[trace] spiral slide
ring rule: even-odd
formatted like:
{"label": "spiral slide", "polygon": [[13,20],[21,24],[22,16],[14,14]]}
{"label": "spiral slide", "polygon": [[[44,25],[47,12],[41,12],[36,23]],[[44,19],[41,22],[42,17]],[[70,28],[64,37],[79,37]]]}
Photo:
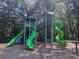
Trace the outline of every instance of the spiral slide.
{"label": "spiral slide", "polygon": [[37,36],[37,32],[33,30],[32,29],[32,34],[30,36],[26,41],[26,46],[30,49],[34,49],[35,47],[35,45],[33,41],[36,36]]}
{"label": "spiral slide", "polygon": [[64,45],[65,44],[64,37],[64,33],[62,29],[63,25],[61,21],[60,21],[56,23],[55,32],[56,30],[56,40],[59,45]]}
{"label": "spiral slide", "polygon": [[23,30],[22,32],[21,32],[16,36],[11,39],[7,44],[7,46],[12,46],[16,41],[24,32]]}

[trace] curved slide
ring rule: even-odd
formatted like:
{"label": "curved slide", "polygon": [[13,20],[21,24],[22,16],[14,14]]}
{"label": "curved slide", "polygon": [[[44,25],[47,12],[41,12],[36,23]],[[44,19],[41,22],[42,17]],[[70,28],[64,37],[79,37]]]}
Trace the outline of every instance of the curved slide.
{"label": "curved slide", "polygon": [[62,31],[63,25],[62,21],[57,20],[59,21],[56,23],[56,25],[55,30],[57,34],[56,36],[56,40],[59,45],[65,45],[64,34],[63,29]]}
{"label": "curved slide", "polygon": [[56,32],[59,34],[56,36],[56,40],[60,45],[64,45],[65,43],[63,36],[64,36],[64,32],[57,27]]}
{"label": "curved slide", "polygon": [[26,40],[26,44],[29,49],[34,49],[35,48],[35,44],[33,42],[34,38],[37,36],[37,32],[33,30],[32,29],[32,33],[30,37]]}
{"label": "curved slide", "polygon": [[7,46],[12,46],[16,41],[24,32],[23,30],[22,32],[21,32],[16,36],[11,39],[10,42],[7,43]]}

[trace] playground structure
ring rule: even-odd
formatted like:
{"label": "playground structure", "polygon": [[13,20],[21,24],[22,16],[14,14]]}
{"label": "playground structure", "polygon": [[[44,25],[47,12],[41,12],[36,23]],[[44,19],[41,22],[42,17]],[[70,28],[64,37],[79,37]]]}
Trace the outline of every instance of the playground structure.
{"label": "playground structure", "polygon": [[[22,44],[26,47],[30,49],[34,49],[36,47],[34,46],[38,46],[37,45],[39,41],[39,40],[40,40],[43,45],[44,43],[45,45],[50,44],[52,47],[53,45],[53,44],[55,41],[59,44],[57,45],[64,46],[65,45],[64,34],[63,29],[62,31],[63,25],[63,24],[62,20],[58,20],[60,19],[56,20],[58,19],[54,18],[54,16],[50,14],[46,14],[45,17],[44,21],[39,23],[39,22],[38,18],[30,16],[31,17],[27,17],[27,19],[26,19],[23,27],[22,28],[20,33],[17,33],[19,34],[14,37],[6,44],[8,47],[13,46],[16,41],[20,38],[20,41],[22,41]],[[38,41],[38,37],[39,38],[40,38],[39,33],[41,31],[41,27],[45,32],[44,31],[44,36],[42,40],[43,40],[43,42],[43,43],[42,42],[42,41],[39,39]],[[21,35],[23,37],[21,40]]]}
{"label": "playground structure", "polygon": [[[62,46],[65,45],[65,40],[78,40],[78,36],[79,34],[78,30],[77,26],[78,28],[77,19],[76,21],[72,21],[72,17],[71,20],[71,21],[64,18],[60,15],[62,17],[55,17],[55,15],[57,11],[58,10],[62,8],[57,8],[56,10],[54,7],[53,9],[51,8],[52,6],[56,7],[53,5],[48,4],[50,3],[44,3],[47,2],[49,1],[47,0],[48,1],[38,1],[35,3],[34,1],[34,6],[36,7],[33,7],[33,4],[27,4],[27,3],[30,3],[31,1],[26,3],[28,6],[27,8],[23,8],[20,4],[20,2],[18,3],[17,1],[13,2],[7,0],[7,3],[6,1],[2,2],[0,2],[0,8],[1,12],[0,10],[1,14],[0,15],[6,14],[4,16],[0,16],[2,20],[1,19],[0,28],[0,43],[7,41],[8,43],[5,45],[9,46],[9,47],[14,45],[14,43],[18,43],[18,41],[21,45],[21,42],[24,46],[29,48],[30,49],[34,49],[36,44],[36,47],[40,41],[42,45],[43,44],[45,45],[50,44],[48,45],[53,46],[55,42],[59,44],[58,45]],[[15,24],[19,22],[20,22],[20,21],[18,21],[16,20],[21,20],[20,26],[21,24],[23,25],[20,27],[20,29],[17,29],[15,31],[16,26],[17,27],[19,28],[19,27],[19,26],[13,25]],[[6,22],[2,22],[2,21],[5,17],[5,19],[4,21]],[[7,17],[7,13],[9,16],[11,17]],[[29,7],[30,5],[31,5],[31,6],[29,10]],[[39,14],[40,12],[41,10],[41,14]],[[8,25],[4,24],[7,23]],[[24,21],[23,24],[22,22],[23,21]],[[7,27],[6,28],[6,29],[3,28]],[[43,3],[42,3],[40,2],[44,2]],[[8,19],[8,22],[5,21],[7,21]],[[53,4],[52,2],[51,4]],[[43,11],[43,15],[42,13]],[[38,9],[39,8],[41,9]],[[8,23],[9,21],[9,24]]]}
{"label": "playground structure", "polygon": [[[33,45],[33,42],[32,42],[35,36],[37,36],[37,33],[35,29],[35,26],[31,22],[30,20],[31,20],[30,18],[29,19],[27,18],[27,23],[24,24],[24,26],[22,27],[23,28],[21,32],[10,40],[10,42],[7,43],[7,46],[12,46],[20,38],[20,36],[23,36],[23,39],[22,40],[23,42],[22,43],[24,43],[25,46],[27,45],[29,47],[29,49],[33,49],[35,45]],[[28,31],[28,34],[27,34],[27,31]],[[27,36],[29,37],[27,38]],[[33,19],[32,19],[33,22]],[[29,23],[29,24],[26,24]],[[33,32],[31,33],[31,32]],[[32,34],[30,35],[30,34]],[[26,21],[25,22],[26,22]],[[35,24],[35,23],[34,23]],[[32,24],[32,25],[31,24]],[[29,30],[28,30],[29,29]],[[29,36],[28,36],[29,35]]]}

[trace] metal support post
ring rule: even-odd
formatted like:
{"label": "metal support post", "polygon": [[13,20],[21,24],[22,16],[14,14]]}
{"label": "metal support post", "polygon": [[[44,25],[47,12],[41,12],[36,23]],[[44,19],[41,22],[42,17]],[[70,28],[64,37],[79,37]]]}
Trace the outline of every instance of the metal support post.
{"label": "metal support post", "polygon": [[54,40],[53,37],[54,39],[54,35],[53,32],[54,34],[53,25],[53,21],[52,19],[52,24],[51,29],[52,33],[51,31],[51,44],[53,45]]}
{"label": "metal support post", "polygon": [[47,45],[47,13],[45,16],[45,45]]}
{"label": "metal support post", "polygon": [[24,31],[24,41],[23,39],[24,47],[25,45],[26,41],[25,43],[26,39],[26,24],[25,22]]}
{"label": "metal support post", "polygon": [[29,19],[29,37],[30,37],[31,25],[31,19]]}
{"label": "metal support post", "polygon": [[[35,31],[37,31],[37,23],[38,19],[36,19],[35,24]],[[35,42],[37,46],[37,37],[35,37]]]}

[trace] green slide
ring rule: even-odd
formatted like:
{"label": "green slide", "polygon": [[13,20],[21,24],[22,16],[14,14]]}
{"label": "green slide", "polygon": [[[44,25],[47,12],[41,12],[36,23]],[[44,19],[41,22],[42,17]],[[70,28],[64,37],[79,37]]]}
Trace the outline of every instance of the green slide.
{"label": "green slide", "polygon": [[37,36],[37,32],[33,30],[31,35],[30,36],[26,41],[26,46],[30,49],[34,49],[35,48],[35,44],[33,42],[34,38]]}
{"label": "green slide", "polygon": [[10,42],[7,43],[7,46],[12,46],[15,42],[15,41],[25,32],[23,31],[21,32],[16,36],[11,39]]}
{"label": "green slide", "polygon": [[56,20],[58,21],[54,24],[56,24],[55,28],[56,34],[56,40],[59,45],[65,45],[64,35],[63,28],[63,22],[60,20]]}

